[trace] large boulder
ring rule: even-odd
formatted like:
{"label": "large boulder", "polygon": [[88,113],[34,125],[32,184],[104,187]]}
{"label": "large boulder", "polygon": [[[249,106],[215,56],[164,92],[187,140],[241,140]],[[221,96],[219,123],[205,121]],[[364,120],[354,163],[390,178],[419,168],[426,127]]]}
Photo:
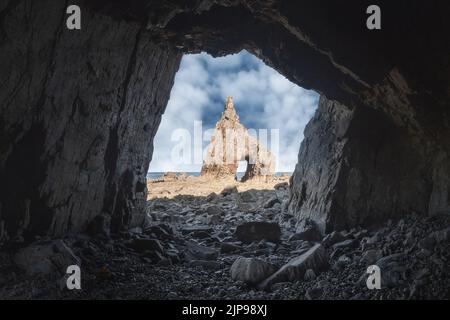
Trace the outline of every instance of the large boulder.
{"label": "large boulder", "polygon": [[239,280],[253,285],[257,284],[268,277],[273,274],[276,270],[275,266],[269,263],[259,259],[253,258],[245,258],[241,257],[236,259],[230,269],[231,275],[232,280]]}
{"label": "large boulder", "polygon": [[316,244],[306,252],[298,257],[291,260],[258,286],[262,289],[269,289],[274,283],[285,282],[302,281],[307,270],[310,269],[317,273],[324,270],[328,267],[328,255],[325,249],[320,244]]}
{"label": "large boulder", "polygon": [[280,226],[276,223],[262,222],[247,222],[237,226],[235,234],[237,239],[245,243],[250,243],[254,241],[259,241],[264,239],[273,242],[279,242],[281,234]]}
{"label": "large boulder", "polygon": [[50,274],[65,275],[68,266],[73,265],[81,266],[81,261],[63,240],[56,240],[47,242],[37,243],[21,249],[15,254],[13,259],[16,265],[30,275],[41,274]]}

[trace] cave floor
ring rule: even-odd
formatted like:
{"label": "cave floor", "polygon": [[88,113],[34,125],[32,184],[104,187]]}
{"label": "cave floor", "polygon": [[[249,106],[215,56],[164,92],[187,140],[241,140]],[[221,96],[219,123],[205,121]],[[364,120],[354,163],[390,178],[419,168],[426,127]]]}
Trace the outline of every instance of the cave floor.
{"label": "cave floor", "polygon": [[[238,257],[251,257],[267,261],[279,268],[300,254],[301,249],[311,247],[315,241],[296,239],[293,218],[283,213],[283,204],[288,196],[287,182],[282,180],[273,182],[272,188],[258,190],[251,188],[227,188],[224,192],[205,195],[179,195],[172,197],[154,197],[148,203],[148,220],[146,226],[110,236],[106,234],[92,235],[81,234],[63,239],[68,247],[81,261],[81,290],[68,290],[65,285],[67,280],[58,272],[28,274],[15,264],[15,253],[10,250],[0,250],[0,299],[297,299],[450,299],[450,277],[449,273],[450,251],[450,215],[427,217],[409,216],[397,221],[389,221],[385,224],[370,230],[359,228],[340,232],[339,243],[330,244],[330,237],[320,240],[329,255],[328,267],[323,271],[316,270],[308,280],[301,279],[291,282],[276,283],[266,292],[241,281],[233,280],[230,274],[231,265]],[[234,231],[236,226],[254,220],[279,223],[281,230],[281,239],[279,244],[264,240],[247,243],[237,240]],[[373,256],[382,260],[382,290],[369,290],[366,285],[366,268]],[[192,252],[192,246],[200,246]]]}

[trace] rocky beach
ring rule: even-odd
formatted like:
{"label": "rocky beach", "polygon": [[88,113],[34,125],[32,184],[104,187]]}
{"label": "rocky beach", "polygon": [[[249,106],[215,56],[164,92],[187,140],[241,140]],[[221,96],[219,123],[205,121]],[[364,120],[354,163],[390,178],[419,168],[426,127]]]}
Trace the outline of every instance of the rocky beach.
{"label": "rocky beach", "polygon": [[[284,210],[289,197],[289,177],[285,176],[239,182],[232,179],[212,181],[206,178],[167,174],[162,178],[148,181],[149,188],[146,224],[141,228],[135,228],[113,235],[108,232],[108,218],[97,219],[90,232],[57,240],[44,239],[22,249],[9,248],[10,252],[3,250],[0,265],[0,298],[77,299],[400,299],[449,298],[450,278],[448,272],[450,245],[450,216],[419,217],[413,214],[396,221],[390,220],[378,228],[370,229],[357,228],[321,235],[313,224],[304,227],[302,232],[296,232],[295,219]],[[65,289],[64,265],[75,262],[80,263],[83,277],[83,289],[71,291]],[[382,290],[369,290],[366,285],[367,267],[373,264],[380,265]]]}

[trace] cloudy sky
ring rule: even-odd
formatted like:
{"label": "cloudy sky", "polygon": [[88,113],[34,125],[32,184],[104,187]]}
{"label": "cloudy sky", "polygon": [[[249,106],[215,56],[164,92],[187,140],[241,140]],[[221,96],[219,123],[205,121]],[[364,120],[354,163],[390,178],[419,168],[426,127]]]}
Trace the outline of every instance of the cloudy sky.
{"label": "cloudy sky", "polygon": [[[180,145],[193,146],[195,121],[202,121],[201,128],[207,134],[203,136],[197,134],[197,141],[204,141],[198,150],[208,146],[208,135],[220,117],[227,96],[232,96],[237,113],[245,126],[256,130],[267,129],[270,137],[270,129],[279,129],[279,147],[276,171],[291,172],[295,166],[304,128],[316,109],[319,96],[313,91],[306,90],[290,82],[283,76],[246,51],[218,58],[214,58],[206,53],[184,56],[177,74],[168,105],[154,140],[154,152],[149,171],[154,172],[177,171],[195,172],[201,170],[201,162],[195,160],[196,151],[185,152],[183,161],[173,155],[179,154]],[[271,141],[269,137],[268,146],[271,150]],[[188,142],[185,134],[191,134]]]}

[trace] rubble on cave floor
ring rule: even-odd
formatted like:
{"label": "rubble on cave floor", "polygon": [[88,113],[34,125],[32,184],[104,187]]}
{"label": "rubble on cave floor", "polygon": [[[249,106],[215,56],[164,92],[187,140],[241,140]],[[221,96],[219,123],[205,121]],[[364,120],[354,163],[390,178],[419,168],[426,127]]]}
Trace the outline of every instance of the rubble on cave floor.
{"label": "rubble on cave floor", "polygon": [[[322,235],[313,224],[296,233],[294,219],[283,211],[288,195],[288,184],[281,178],[273,181],[271,188],[255,190],[250,184],[229,186],[222,192],[207,193],[205,188],[203,195],[181,195],[170,197],[154,198],[148,202],[148,221],[144,227],[109,235],[101,230],[105,220],[99,220],[96,234],[75,236],[56,240],[44,239],[24,248],[2,248],[0,255],[0,298],[129,299],[394,299],[413,299],[450,298],[450,278],[448,270],[450,258],[450,215],[423,217],[411,215],[397,221],[390,221],[374,229],[359,228]],[[82,273],[81,290],[66,290],[63,265],[80,263]],[[369,290],[366,285],[367,267],[374,264],[381,268],[381,290]]]}

